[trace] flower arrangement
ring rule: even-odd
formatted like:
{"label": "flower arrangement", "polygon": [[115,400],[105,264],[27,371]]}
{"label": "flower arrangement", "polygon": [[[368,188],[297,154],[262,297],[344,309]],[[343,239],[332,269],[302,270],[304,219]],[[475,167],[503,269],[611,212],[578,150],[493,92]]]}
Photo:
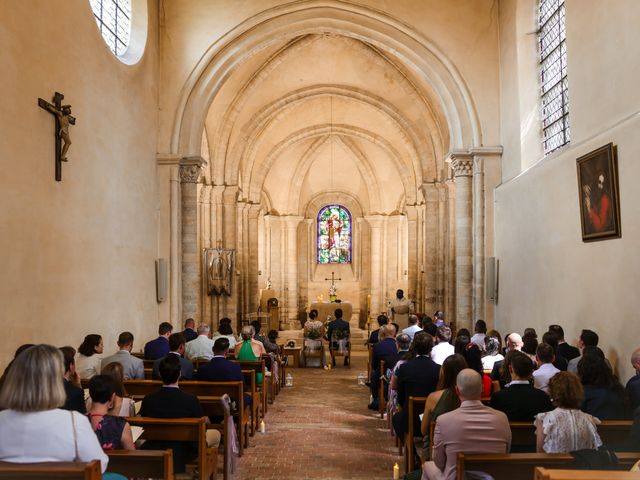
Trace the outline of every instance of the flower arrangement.
{"label": "flower arrangement", "polygon": [[312,340],[316,340],[321,338],[322,336],[321,326],[317,327],[314,327],[309,329],[306,333],[306,337]]}
{"label": "flower arrangement", "polygon": [[337,294],[337,289],[335,285],[336,284],[332,284],[329,288],[329,295],[332,296],[336,296]]}

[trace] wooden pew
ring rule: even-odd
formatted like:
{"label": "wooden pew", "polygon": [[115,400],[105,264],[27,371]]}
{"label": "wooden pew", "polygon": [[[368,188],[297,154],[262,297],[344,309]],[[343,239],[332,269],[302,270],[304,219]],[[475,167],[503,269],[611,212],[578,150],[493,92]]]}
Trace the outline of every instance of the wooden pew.
{"label": "wooden pew", "polygon": [[0,479],[8,479],[15,480],[16,478],[37,480],[48,479],[83,480],[101,480],[102,476],[101,471],[101,465],[99,460],[94,460],[89,462],[50,462],[28,463],[15,463],[0,461]]}
{"label": "wooden pew", "polygon": [[215,396],[198,397],[203,408],[205,414],[210,417],[221,417],[220,423],[211,423],[207,425],[207,429],[215,429],[219,431],[221,435],[221,441],[224,445],[224,462],[223,466],[224,480],[229,480],[235,469],[236,458],[235,460],[234,446],[231,440],[231,433],[228,427],[228,420],[232,413],[230,407],[231,401],[229,396],[225,394],[221,397]]}
{"label": "wooden pew", "polygon": [[[499,454],[482,454],[458,453],[457,460],[457,480],[464,480],[464,470],[480,471],[488,473],[497,479],[522,480],[532,480],[535,467],[541,466],[547,468],[573,468],[575,459],[571,454],[523,453]],[[640,452],[615,452],[619,460],[620,469],[629,469],[640,457]],[[609,477],[599,477],[603,479]]]}
{"label": "wooden pew", "polygon": [[[613,450],[620,449],[624,446],[632,424],[632,420],[604,420],[597,428],[601,439],[605,446]],[[535,428],[532,422],[510,422],[512,434],[512,452],[516,453],[521,452],[535,452],[536,445]]]}
{"label": "wooden pew", "polygon": [[640,480],[640,472],[600,470],[551,470],[540,467],[535,468],[535,475],[534,480],[601,480],[605,479],[610,480]]}
{"label": "wooden pew", "polygon": [[280,363],[280,387],[286,387],[286,370],[288,361],[285,354],[284,349],[284,344],[280,344],[278,347],[278,356]]}
{"label": "wooden pew", "polygon": [[410,396],[408,404],[408,429],[404,439],[405,465],[405,473],[412,471],[414,462],[414,437],[422,437],[421,431],[415,432],[414,429],[414,419],[424,412],[425,404],[428,397],[416,397]]}
{"label": "wooden pew", "polygon": [[384,360],[380,360],[379,369],[378,397],[379,403],[379,410],[380,418],[383,419],[384,417],[384,413],[386,409],[385,392],[386,388],[386,384],[384,380],[385,368],[385,364]]}
{"label": "wooden pew", "polygon": [[[237,420],[238,435],[240,439],[240,455],[242,455],[244,448],[248,447],[249,424],[252,417],[251,412],[244,403],[244,386],[243,382],[215,382],[193,381],[182,381],[179,385],[184,392],[200,397],[221,396],[226,394],[237,402],[234,416]],[[124,382],[125,389],[134,399],[139,400],[150,393],[157,391],[162,385],[162,381],[152,380],[129,380]]]}
{"label": "wooden pew", "polygon": [[268,380],[268,388],[264,390],[267,397],[267,403],[273,404],[275,400],[276,391],[275,378],[273,372],[273,367],[271,357],[267,354],[261,357],[265,365],[265,369],[271,373],[267,376],[265,376],[263,382]]}
{"label": "wooden pew", "polygon": [[165,450],[110,450],[104,451],[109,457],[108,471],[120,474],[129,478],[134,477],[173,480],[174,476],[173,471],[173,453],[171,449]]}
{"label": "wooden pew", "polygon": [[254,370],[257,378],[258,373],[262,373],[262,385],[259,385],[256,380],[256,392],[260,397],[262,409],[262,417],[263,419],[267,412],[267,388],[266,386],[269,381],[266,376],[266,368],[264,360],[259,360],[254,361],[238,360],[232,360],[241,365],[242,370]]}
{"label": "wooden pew", "polygon": [[198,451],[197,464],[200,480],[208,480],[216,477],[217,470],[218,448],[209,448],[206,443],[206,417],[198,418],[163,419],[147,417],[127,417],[127,421],[133,426],[141,426],[144,430],[140,438],[152,441],[174,441],[195,442],[198,446]]}

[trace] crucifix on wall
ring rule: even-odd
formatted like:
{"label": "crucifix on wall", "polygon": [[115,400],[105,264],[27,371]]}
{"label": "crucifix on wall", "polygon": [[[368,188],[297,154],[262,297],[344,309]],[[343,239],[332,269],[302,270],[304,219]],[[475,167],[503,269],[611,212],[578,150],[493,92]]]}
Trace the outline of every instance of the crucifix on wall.
{"label": "crucifix on wall", "polygon": [[55,119],[55,177],[56,181],[61,181],[62,177],[62,163],[67,161],[67,153],[71,143],[69,132],[69,126],[76,124],[76,119],[71,114],[71,105],[62,105],[62,100],[64,99],[64,95],[56,91],[53,98],[53,105],[41,98],[38,98],[38,105],[48,112],[54,115]]}

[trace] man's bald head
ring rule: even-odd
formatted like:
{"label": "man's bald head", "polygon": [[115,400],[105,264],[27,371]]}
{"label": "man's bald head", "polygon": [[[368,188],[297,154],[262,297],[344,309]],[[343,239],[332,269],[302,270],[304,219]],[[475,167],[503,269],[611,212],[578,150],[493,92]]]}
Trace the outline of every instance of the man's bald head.
{"label": "man's bald head", "polygon": [[480,400],[482,391],[482,379],[479,373],[472,369],[466,368],[459,372],[456,378],[456,383],[458,394],[461,400]]}
{"label": "man's bald head", "polygon": [[379,336],[380,340],[387,338],[394,338],[396,334],[395,328],[394,326],[390,324],[386,324],[381,327],[380,330]]}
{"label": "man's bald head", "polygon": [[638,348],[632,353],[631,358],[631,362],[633,367],[638,371],[640,371],[640,348]]}
{"label": "man's bald head", "polygon": [[521,336],[517,333],[511,333],[507,338],[507,349],[510,350],[516,350],[520,351],[523,345],[523,341]]}

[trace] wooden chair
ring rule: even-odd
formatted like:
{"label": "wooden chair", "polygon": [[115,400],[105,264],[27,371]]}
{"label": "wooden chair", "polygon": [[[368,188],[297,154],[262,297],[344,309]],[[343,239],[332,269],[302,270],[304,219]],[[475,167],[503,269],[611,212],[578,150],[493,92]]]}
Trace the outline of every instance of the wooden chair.
{"label": "wooden chair", "polygon": [[346,342],[347,346],[346,348],[346,352],[339,349],[334,349],[334,343],[343,339],[334,339],[332,334],[332,339],[329,340],[329,348],[332,366],[336,366],[336,357],[345,357],[348,362],[347,368],[351,368],[351,345],[350,336],[346,335]]}
{"label": "wooden chair", "polygon": [[405,473],[412,471],[414,463],[414,448],[416,436],[422,438],[421,432],[414,432],[414,425],[416,418],[419,418],[419,415],[424,412],[427,397],[416,397],[410,396],[408,403],[408,429],[404,439]]}
{"label": "wooden chair", "polygon": [[367,378],[366,382],[369,383],[370,381],[372,368],[373,356],[373,344],[368,343],[367,346],[368,350],[367,371]]}
{"label": "wooden chair", "polygon": [[312,358],[318,358],[318,368],[324,368],[325,352],[324,342],[322,339],[318,339],[320,342],[320,348],[315,350],[307,349],[305,342],[306,338],[303,338],[303,344],[305,344],[302,350],[302,361],[304,368],[308,367],[307,359]]}
{"label": "wooden chair", "polygon": [[[483,454],[457,453],[457,480],[464,480],[466,470],[480,471],[488,473],[497,479],[522,480],[532,480],[536,467],[555,468],[573,468],[575,459],[571,454],[524,453],[498,454]],[[617,452],[620,468],[628,470],[640,457],[640,452]],[[609,479],[609,476],[599,477],[599,479]]]}
{"label": "wooden chair", "polygon": [[192,418],[164,419],[145,417],[127,417],[127,421],[133,426],[139,426],[144,429],[141,438],[151,441],[176,441],[193,442],[197,443],[198,447],[197,465],[199,474],[199,480],[206,480],[215,479],[217,468],[218,449],[208,447],[206,443],[206,416],[198,419]]}
{"label": "wooden chair", "polygon": [[89,462],[50,462],[28,463],[13,463],[0,461],[0,479],[8,479],[15,480],[16,478],[37,480],[48,479],[83,480],[101,480],[102,477],[100,461],[94,460]]}
{"label": "wooden chair", "polygon": [[105,451],[109,458],[108,471],[120,474],[129,478],[134,477],[173,480],[174,476],[173,471],[173,453],[171,449],[165,450],[109,450]]}
{"label": "wooden chair", "polygon": [[600,480],[604,479],[611,480],[640,480],[640,472],[600,470],[581,470],[549,469],[538,466],[535,470],[534,480]]}

